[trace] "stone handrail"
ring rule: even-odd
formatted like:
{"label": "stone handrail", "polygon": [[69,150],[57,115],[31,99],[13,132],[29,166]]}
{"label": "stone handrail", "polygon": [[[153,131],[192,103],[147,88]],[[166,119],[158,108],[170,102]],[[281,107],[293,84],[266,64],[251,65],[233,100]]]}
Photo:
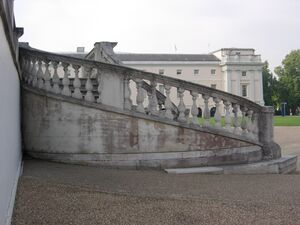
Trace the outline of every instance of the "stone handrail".
{"label": "stone handrail", "polygon": [[[51,92],[79,99],[85,101],[103,104],[103,89],[107,81],[102,77],[109,75],[119,78],[123,85],[123,90],[119,96],[123,110],[136,110],[137,112],[151,116],[163,118],[167,120],[175,120],[181,123],[188,123],[195,127],[212,128],[232,133],[238,136],[261,143],[263,147],[265,155],[272,158],[277,158],[279,153],[273,150],[277,145],[273,141],[272,109],[257,104],[244,98],[225,92],[194,83],[134,69],[123,66],[76,58],[46,52],[30,48],[22,47],[20,50],[20,59],[24,82],[31,86]],[[178,107],[178,117],[174,117],[172,113],[172,104],[170,94],[173,89],[177,89],[177,95],[179,102]],[[156,94],[156,88],[158,84],[163,85],[166,95],[165,101],[159,103]],[[204,122],[199,123],[197,101],[200,95],[204,102],[202,109]],[[143,90],[143,82],[147,82],[152,87],[152,93],[148,91],[148,102],[145,108],[145,98]],[[189,112],[184,101],[184,95],[188,92],[193,103],[190,109],[191,117],[188,116]],[[215,107],[215,112],[212,119],[210,114],[209,106],[212,102]],[[63,79],[59,79],[58,72],[58,67],[63,67]],[[133,100],[131,95],[132,91],[136,91],[136,106],[133,105]],[[222,123],[221,102],[224,106],[224,127]],[[83,69],[88,77],[83,80],[79,75]],[[74,79],[71,84],[69,77],[70,73],[74,74]],[[132,83],[136,83],[136,88],[132,88]],[[215,120],[213,125],[211,119]]]}
{"label": "stone handrail", "polygon": [[[114,52],[113,48],[117,45],[117,42],[97,42],[94,44],[94,48],[83,58],[90,60],[94,60],[100,62],[108,63],[116,65],[124,66],[124,65]],[[156,94],[159,105],[161,105],[165,102],[166,96],[159,91],[157,89]],[[147,82],[143,81],[142,86],[142,88],[150,94],[152,93],[152,90],[151,86]],[[174,115],[174,119],[178,117],[178,110],[176,105],[172,102],[172,114]]]}

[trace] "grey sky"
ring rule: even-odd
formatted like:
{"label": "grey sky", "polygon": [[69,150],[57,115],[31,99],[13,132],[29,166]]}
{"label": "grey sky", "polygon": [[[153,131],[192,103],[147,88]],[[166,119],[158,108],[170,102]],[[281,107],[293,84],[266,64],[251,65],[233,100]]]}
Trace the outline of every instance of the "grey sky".
{"label": "grey sky", "polygon": [[19,40],[30,42],[31,46],[50,51],[74,51],[77,46],[85,46],[89,51],[95,41],[115,41],[119,43],[115,51],[127,52],[174,53],[176,44],[178,53],[204,53],[226,47],[238,47],[255,48],[258,54],[262,55],[263,60],[268,60],[272,68],[280,64],[282,59],[292,50],[300,48],[300,0],[183,0],[61,0],[15,0],[15,13],[17,25],[25,28],[24,36]]}

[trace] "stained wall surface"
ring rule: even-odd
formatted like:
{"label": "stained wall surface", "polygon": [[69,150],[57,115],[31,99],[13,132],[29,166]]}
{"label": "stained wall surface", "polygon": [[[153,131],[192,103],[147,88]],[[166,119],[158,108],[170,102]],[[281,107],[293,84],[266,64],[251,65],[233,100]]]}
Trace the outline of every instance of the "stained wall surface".
{"label": "stained wall surface", "polygon": [[121,161],[136,160],[145,159],[145,157],[159,157],[155,159],[164,159],[168,154],[172,153],[175,158],[186,153],[188,154],[193,152],[198,155],[202,151],[218,151],[222,149],[231,149],[253,146],[252,144],[239,140],[220,135],[165,123],[149,119],[136,117],[132,112],[125,113],[119,112],[115,112],[104,109],[97,108],[70,102],[75,100],[66,101],[63,97],[53,97],[45,96],[37,90],[31,91],[29,88],[24,90],[23,97],[23,131],[25,147],[26,151],[35,155],[38,153],[55,156],[69,157],[70,161],[77,159],[81,156],[85,155],[91,160],[95,159],[112,161],[117,158]]}

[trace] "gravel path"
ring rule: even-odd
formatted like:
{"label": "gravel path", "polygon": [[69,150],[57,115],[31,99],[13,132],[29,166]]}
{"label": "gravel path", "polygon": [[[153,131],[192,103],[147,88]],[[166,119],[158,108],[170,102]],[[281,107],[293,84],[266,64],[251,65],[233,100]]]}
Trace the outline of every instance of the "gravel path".
{"label": "gravel path", "polygon": [[300,172],[300,126],[290,126],[288,127],[274,127],[274,138],[277,143],[282,147],[282,154],[286,154],[297,155],[298,157],[297,167],[297,171]]}
{"label": "gravel path", "polygon": [[[300,174],[282,175],[203,175],[196,174],[178,175],[167,174],[161,171],[150,171],[118,170],[54,163],[35,160],[26,160],[23,175],[20,179],[18,189],[12,224],[16,225],[37,224],[51,224],[55,225],[74,224],[147,224],[151,225],[160,224],[180,225],[199,224],[249,224],[275,225],[283,224],[300,225]],[[298,148],[300,141],[300,126],[296,129],[275,128],[275,138],[283,147],[285,153],[299,154]]]}

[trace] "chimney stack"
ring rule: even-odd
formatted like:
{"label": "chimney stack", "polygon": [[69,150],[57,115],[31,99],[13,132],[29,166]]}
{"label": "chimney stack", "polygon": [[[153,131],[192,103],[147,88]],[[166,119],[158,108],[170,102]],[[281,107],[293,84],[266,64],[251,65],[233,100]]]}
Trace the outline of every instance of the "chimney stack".
{"label": "chimney stack", "polygon": [[85,47],[77,47],[77,53],[84,53],[85,49]]}

